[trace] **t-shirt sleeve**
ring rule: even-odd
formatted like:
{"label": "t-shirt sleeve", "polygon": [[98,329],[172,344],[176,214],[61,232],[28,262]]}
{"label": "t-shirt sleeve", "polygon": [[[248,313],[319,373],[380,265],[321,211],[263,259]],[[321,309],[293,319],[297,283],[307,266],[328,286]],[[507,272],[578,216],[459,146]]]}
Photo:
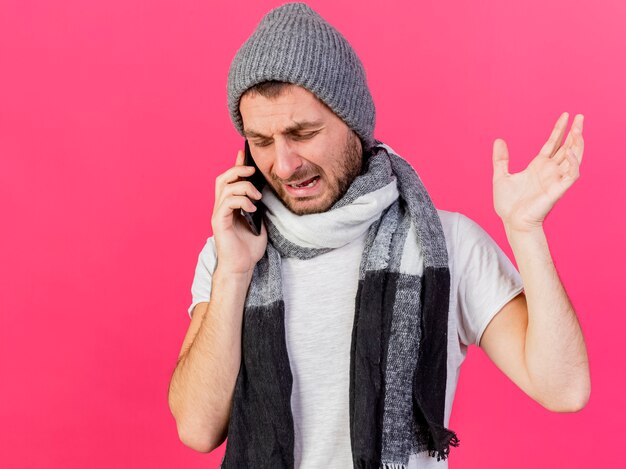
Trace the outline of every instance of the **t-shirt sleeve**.
{"label": "t-shirt sleeve", "polygon": [[500,310],[507,303],[523,290],[523,285],[521,276],[511,261],[494,240],[475,222],[463,214],[459,214],[456,239],[456,267],[458,279],[458,304],[461,315],[459,330],[461,341],[466,345],[474,344],[478,345],[484,331],[491,320]]}
{"label": "t-shirt sleeve", "polygon": [[209,237],[199,255],[191,288],[192,302],[188,309],[188,313],[190,317],[195,306],[201,302],[209,302],[210,298],[212,281],[212,275],[216,266],[216,250],[213,237]]}

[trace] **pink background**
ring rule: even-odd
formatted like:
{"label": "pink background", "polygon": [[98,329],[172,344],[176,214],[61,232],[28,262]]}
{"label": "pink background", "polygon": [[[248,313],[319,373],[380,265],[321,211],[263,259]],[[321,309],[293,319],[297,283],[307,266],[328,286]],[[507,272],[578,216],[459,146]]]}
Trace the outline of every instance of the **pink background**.
{"label": "pink background", "polygon": [[[225,446],[208,455],[194,452],[180,443],[167,403],[167,387],[188,323],[189,291],[198,254],[210,232],[214,178],[232,164],[242,140],[231,125],[226,108],[226,75],[235,51],[274,2],[5,0],[0,4],[0,418],[0,468],[217,468]],[[511,152],[511,171],[521,171],[542,146],[560,112],[584,113],[586,149],[580,177],[547,218],[545,227],[558,271],[579,314],[589,348],[593,392],[588,407],[576,414],[552,414],[525,396],[476,348],[471,348],[461,376],[451,424],[462,440],[450,459],[450,468],[577,468],[622,466],[624,431],[624,350],[620,343],[626,319],[616,299],[623,287],[626,237],[623,130],[626,101],[626,4],[620,0],[594,2],[489,0],[478,2],[418,1],[315,1],[310,4],[343,32],[363,59],[378,112],[377,136],[414,163],[438,208],[464,213],[482,225],[510,256],[511,250],[491,201],[491,144],[496,137],[505,137]]]}

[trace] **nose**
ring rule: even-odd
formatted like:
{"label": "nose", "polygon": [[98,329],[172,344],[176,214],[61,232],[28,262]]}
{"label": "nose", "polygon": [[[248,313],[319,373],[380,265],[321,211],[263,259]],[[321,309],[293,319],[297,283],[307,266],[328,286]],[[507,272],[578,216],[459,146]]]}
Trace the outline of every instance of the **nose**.
{"label": "nose", "polygon": [[273,171],[276,176],[282,180],[288,180],[302,165],[302,159],[290,142],[289,139],[282,138],[275,140],[275,158],[273,166]]}

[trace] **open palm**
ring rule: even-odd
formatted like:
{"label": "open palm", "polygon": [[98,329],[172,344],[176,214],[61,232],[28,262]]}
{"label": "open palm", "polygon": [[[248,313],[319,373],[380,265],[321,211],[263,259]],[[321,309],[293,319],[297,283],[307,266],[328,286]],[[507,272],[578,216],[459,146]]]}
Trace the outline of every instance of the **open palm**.
{"label": "open palm", "polygon": [[568,113],[563,113],[558,120],[549,138],[539,153],[523,171],[513,174],[508,173],[509,154],[506,144],[503,139],[496,139],[493,148],[493,164],[494,168],[493,183],[494,208],[506,227],[521,231],[528,231],[542,226],[544,220],[555,204],[579,177],[579,167],[582,160],[584,145],[582,134],[583,116],[579,114],[574,119],[570,131],[562,144],[568,120]]}

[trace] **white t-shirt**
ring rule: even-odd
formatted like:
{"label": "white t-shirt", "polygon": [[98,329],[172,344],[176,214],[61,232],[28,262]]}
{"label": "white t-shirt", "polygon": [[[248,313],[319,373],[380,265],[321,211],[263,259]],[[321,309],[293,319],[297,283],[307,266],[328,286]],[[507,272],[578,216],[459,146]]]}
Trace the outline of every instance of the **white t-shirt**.
{"label": "white t-shirt", "polygon": [[[285,305],[285,325],[287,346],[293,377],[291,404],[294,421],[295,443],[295,467],[300,469],[352,467],[349,425],[349,370],[351,337],[360,260],[365,243],[366,233],[345,246],[307,260],[282,258],[283,297]],[[447,244],[451,273],[447,366],[447,381],[444,425],[448,426],[460,368],[470,344],[478,345],[483,332],[491,319],[504,305],[523,290],[521,276],[509,259],[490,236],[476,223],[460,213],[438,210]],[[192,302],[188,310],[190,316],[196,304],[210,300],[211,276],[216,264],[215,241],[210,237],[200,253],[191,290]],[[424,452],[410,457],[408,469],[447,468],[447,461],[437,461]]]}

